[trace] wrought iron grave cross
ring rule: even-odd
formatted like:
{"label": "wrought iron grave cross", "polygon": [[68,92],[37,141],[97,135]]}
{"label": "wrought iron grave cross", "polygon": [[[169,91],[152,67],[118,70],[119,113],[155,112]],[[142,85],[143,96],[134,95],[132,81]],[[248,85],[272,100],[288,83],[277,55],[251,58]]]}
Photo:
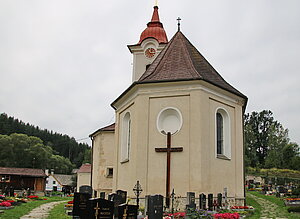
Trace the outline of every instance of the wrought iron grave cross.
{"label": "wrought iron grave cross", "polygon": [[155,148],[155,151],[158,152],[167,152],[167,165],[166,188],[166,207],[169,208],[170,206],[170,177],[171,159],[171,152],[181,152],[183,151],[183,147],[171,147],[171,134],[169,131],[167,134],[167,147],[165,148]]}

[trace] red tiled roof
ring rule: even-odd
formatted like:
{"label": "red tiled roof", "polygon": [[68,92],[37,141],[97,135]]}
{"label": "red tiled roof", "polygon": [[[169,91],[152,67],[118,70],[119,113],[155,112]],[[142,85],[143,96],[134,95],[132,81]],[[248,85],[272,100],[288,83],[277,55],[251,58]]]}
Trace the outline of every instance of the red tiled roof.
{"label": "red tiled roof", "polygon": [[38,169],[24,168],[18,168],[4,167],[0,167],[0,174],[3,175],[14,175],[29,176],[42,177],[46,177],[46,175],[42,169]]}
{"label": "red tiled roof", "polygon": [[77,172],[78,173],[90,173],[91,171],[91,164],[85,163],[87,164],[83,164]]}
{"label": "red tiled roof", "polygon": [[158,8],[157,6],[154,6],[154,9],[151,21],[147,24],[147,28],[143,31],[140,37],[138,44],[142,43],[143,41],[144,40],[148,38],[154,38],[160,43],[167,43],[168,41],[167,36],[162,24],[159,19]]}
{"label": "red tiled roof", "polygon": [[244,98],[247,98],[236,89],[224,80],[221,76],[200,53],[189,41],[182,33],[183,32],[178,31],[164,49],[153,62],[146,71],[140,78],[137,83],[144,83],[159,82],[170,81],[193,80],[203,80]]}

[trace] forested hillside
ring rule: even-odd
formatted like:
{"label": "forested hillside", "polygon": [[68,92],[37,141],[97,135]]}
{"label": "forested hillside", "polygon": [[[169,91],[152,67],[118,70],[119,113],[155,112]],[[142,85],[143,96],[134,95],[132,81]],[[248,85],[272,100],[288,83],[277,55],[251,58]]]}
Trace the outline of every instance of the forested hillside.
{"label": "forested hillside", "polygon": [[[90,156],[90,149],[88,145],[84,143],[79,143],[72,137],[65,135],[60,134],[46,129],[41,129],[37,126],[32,125],[28,123],[26,124],[22,121],[13,117],[11,117],[4,113],[0,114],[0,134],[8,136],[11,138],[16,138],[16,136],[10,136],[11,134],[16,133],[20,133],[24,134],[28,136],[33,136],[37,137],[42,140],[41,144],[47,147],[51,147],[51,152],[55,155],[59,155],[70,160],[71,163],[74,164],[74,167],[79,167],[84,162],[89,162]],[[22,154],[22,151],[18,152]]]}

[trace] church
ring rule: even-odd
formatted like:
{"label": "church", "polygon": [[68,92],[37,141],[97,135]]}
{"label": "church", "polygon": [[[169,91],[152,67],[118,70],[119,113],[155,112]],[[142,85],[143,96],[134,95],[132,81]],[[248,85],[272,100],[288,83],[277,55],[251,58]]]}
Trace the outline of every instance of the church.
{"label": "church", "polygon": [[138,180],[142,188],[141,199],[147,195],[161,194],[165,197],[170,196],[170,192],[174,189],[176,196],[185,197],[187,192],[195,192],[197,197],[200,193],[209,194],[226,193],[232,204],[239,205],[244,204],[244,177],[243,116],[247,102],[247,97],[225,81],[222,77],[204,57],[192,44],[180,30],[180,22],[178,26],[178,30],[169,41],[159,17],[158,7],[154,6],[152,17],[146,28],[141,34],[138,43],[128,46],[133,58],[132,84],[112,102],[111,106],[115,111],[115,123],[99,129],[90,135],[92,142],[92,187],[97,197],[102,192],[110,193],[119,190],[126,190],[129,198],[135,198],[133,189]]}

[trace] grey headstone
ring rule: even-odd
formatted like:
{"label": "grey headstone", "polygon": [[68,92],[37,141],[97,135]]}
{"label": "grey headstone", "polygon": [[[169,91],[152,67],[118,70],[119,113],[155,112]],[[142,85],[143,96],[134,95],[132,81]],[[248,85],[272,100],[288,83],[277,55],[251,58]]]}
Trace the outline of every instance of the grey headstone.
{"label": "grey headstone", "polygon": [[196,207],[195,200],[195,193],[193,192],[187,192],[187,203],[186,208],[193,209],[197,208]]}

